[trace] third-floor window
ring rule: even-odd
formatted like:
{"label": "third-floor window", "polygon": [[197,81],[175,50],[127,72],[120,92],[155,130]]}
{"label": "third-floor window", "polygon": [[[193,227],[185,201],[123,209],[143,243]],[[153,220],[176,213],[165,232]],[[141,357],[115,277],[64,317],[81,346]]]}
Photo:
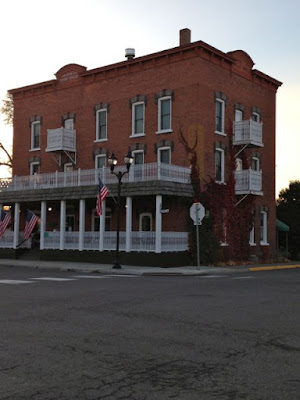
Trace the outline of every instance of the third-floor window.
{"label": "third-floor window", "polygon": [[41,126],[40,121],[35,121],[31,123],[31,150],[35,150],[40,149],[40,140]]}
{"label": "third-floor window", "polygon": [[105,109],[101,109],[96,111],[96,141],[100,141],[107,140],[107,110]]}

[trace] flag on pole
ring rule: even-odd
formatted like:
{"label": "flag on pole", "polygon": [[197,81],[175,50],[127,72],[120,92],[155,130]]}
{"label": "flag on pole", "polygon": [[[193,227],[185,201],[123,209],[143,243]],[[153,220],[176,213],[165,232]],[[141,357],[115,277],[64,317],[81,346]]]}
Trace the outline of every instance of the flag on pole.
{"label": "flag on pole", "polygon": [[27,212],[25,227],[24,234],[24,239],[29,239],[32,232],[34,228],[37,221],[38,221],[39,217],[30,211],[28,209]]}
{"label": "flag on pole", "polygon": [[102,216],[102,201],[106,198],[109,193],[108,189],[107,188],[103,183],[99,177],[99,189],[97,197],[96,208],[96,212],[100,218],[101,214]]}
{"label": "flag on pole", "polygon": [[10,214],[4,212],[2,208],[0,218],[0,237],[2,237],[3,236],[5,231],[7,227],[10,222],[11,218]]}

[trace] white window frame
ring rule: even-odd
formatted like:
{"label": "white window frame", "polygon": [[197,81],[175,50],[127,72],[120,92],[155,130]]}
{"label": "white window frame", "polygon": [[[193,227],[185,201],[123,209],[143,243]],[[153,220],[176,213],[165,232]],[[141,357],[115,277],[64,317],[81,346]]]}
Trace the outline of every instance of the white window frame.
{"label": "white window frame", "polygon": [[[100,109],[96,111],[96,138],[94,142],[103,142],[108,140],[107,137],[107,110],[106,108],[104,109]],[[105,138],[99,138],[100,133],[99,126],[100,115],[101,113],[105,113],[105,119],[106,127]]]}
{"label": "white window frame", "polygon": [[[255,171],[260,171],[260,159],[258,157],[254,156],[253,156],[251,160],[251,169]],[[254,160],[257,165],[257,168],[253,169],[253,162]]]}
{"label": "white window frame", "polygon": [[235,160],[235,168],[236,166],[235,170],[238,171],[242,171],[243,169],[243,163],[241,158],[237,157]]}
{"label": "white window frame", "polygon": [[163,146],[165,147],[161,147],[157,149],[157,160],[158,164],[161,164],[162,163],[161,158],[161,154],[159,154],[163,151],[168,150],[170,155],[170,163],[168,164],[171,164],[171,156],[172,152],[171,151],[171,147],[167,146]]}
{"label": "white window frame", "polygon": [[34,166],[38,165],[36,166],[40,167],[40,162],[36,161],[34,161],[30,163],[30,175],[33,176],[37,174],[36,172],[33,172]]}
{"label": "white window frame", "polygon": [[[215,151],[215,164],[214,162],[215,168],[215,182],[218,183],[222,184],[225,183],[225,153],[224,149],[220,148],[216,148]],[[217,180],[216,167],[216,154],[217,152],[221,154],[221,180]]]}
{"label": "white window frame", "polygon": [[238,122],[243,121],[243,111],[239,109],[235,109],[235,121]]}
{"label": "white window frame", "polygon": [[[72,172],[73,170],[73,163],[65,163],[64,166],[64,172]],[[72,167],[72,169],[67,169],[70,167]]]}
{"label": "white window frame", "polygon": [[[215,102],[215,133],[221,135],[226,136],[225,129],[225,102],[223,99],[217,98]],[[217,128],[217,103],[221,104],[221,131],[218,131]]]}
{"label": "white window frame", "polygon": [[134,159],[133,164],[135,164],[135,154],[142,153],[143,157],[143,162],[140,164],[136,164],[139,165],[144,164],[144,150],[134,150],[133,152],[132,150],[133,161]]}
{"label": "white window frame", "polygon": [[252,120],[259,123],[261,122],[261,117],[260,113],[253,111],[252,114]]}
{"label": "white window frame", "polygon": [[143,217],[150,217],[150,231],[152,231],[152,214],[150,213],[141,213],[139,216],[139,231],[142,232],[149,232],[147,231],[143,231],[142,228],[142,221]]}
{"label": "white window frame", "polygon": [[[158,99],[158,131],[155,133],[159,134],[164,133],[168,133],[173,132],[172,127],[172,97],[170,96],[165,96]],[[165,100],[169,100],[170,104],[170,127],[166,129],[162,129],[161,124],[161,105],[163,101],[167,101]]]}
{"label": "white window frame", "polygon": [[[39,121],[33,121],[31,124],[31,151],[40,150],[41,134],[41,122]],[[38,147],[34,147],[34,128],[37,124],[39,127],[39,145]]]}
{"label": "white window frame", "polygon": [[[268,212],[266,211],[261,211],[260,214],[260,244],[263,245],[268,245]],[[262,223],[263,221],[263,225]]]}
{"label": "white window frame", "polygon": [[104,167],[98,167],[98,161],[99,159],[103,159],[105,160],[104,165],[105,168],[107,164],[107,158],[106,154],[99,154],[95,156],[95,169],[101,169]]}
{"label": "white window frame", "polygon": [[[142,100],[141,102],[137,102],[132,104],[132,129],[131,136],[129,137],[134,137],[145,136],[145,104]],[[136,107],[142,105],[143,107],[143,127],[142,132],[136,133],[135,130],[135,121],[136,111]]]}
{"label": "white window frame", "polygon": [[[73,118],[69,118],[65,120],[64,121],[64,128],[70,130],[74,130],[74,120]],[[66,125],[68,125],[69,123],[71,127],[67,127]]]}

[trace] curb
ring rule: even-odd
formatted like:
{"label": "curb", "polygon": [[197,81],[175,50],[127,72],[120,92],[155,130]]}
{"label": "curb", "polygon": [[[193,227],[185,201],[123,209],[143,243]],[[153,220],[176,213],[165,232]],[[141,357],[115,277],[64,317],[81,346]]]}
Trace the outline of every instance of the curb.
{"label": "curb", "polygon": [[249,271],[253,272],[258,271],[263,271],[276,270],[289,269],[293,269],[300,268],[300,265],[281,265],[277,266],[269,266],[255,267],[251,267],[250,266]]}

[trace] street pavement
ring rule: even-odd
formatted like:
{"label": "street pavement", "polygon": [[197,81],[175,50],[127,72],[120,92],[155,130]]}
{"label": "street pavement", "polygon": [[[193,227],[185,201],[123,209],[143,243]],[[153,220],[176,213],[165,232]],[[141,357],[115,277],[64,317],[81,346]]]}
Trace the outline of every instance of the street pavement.
{"label": "street pavement", "polygon": [[269,270],[289,269],[300,268],[300,263],[272,264],[248,265],[218,267],[212,266],[186,266],[170,268],[140,266],[122,265],[121,269],[113,269],[111,264],[102,264],[75,262],[55,261],[28,260],[12,259],[0,259],[0,266],[19,267],[26,267],[40,269],[46,269],[62,271],[68,271],[92,273],[107,274],[117,274],[145,276],[176,276],[180,275],[187,276],[192,276],[218,274],[223,274],[237,272],[250,272]]}

